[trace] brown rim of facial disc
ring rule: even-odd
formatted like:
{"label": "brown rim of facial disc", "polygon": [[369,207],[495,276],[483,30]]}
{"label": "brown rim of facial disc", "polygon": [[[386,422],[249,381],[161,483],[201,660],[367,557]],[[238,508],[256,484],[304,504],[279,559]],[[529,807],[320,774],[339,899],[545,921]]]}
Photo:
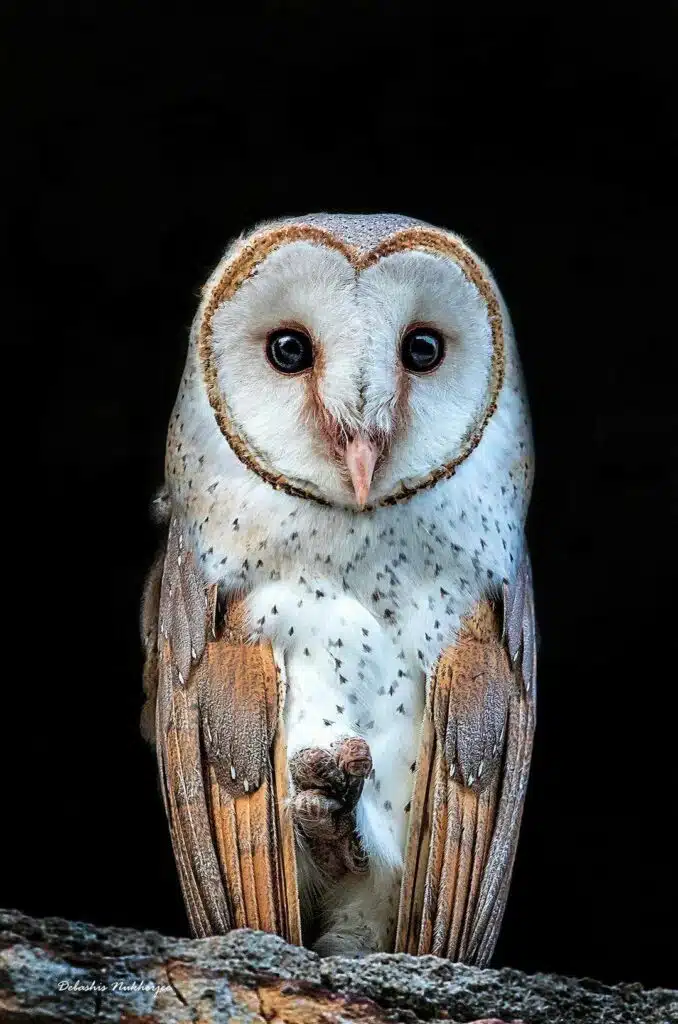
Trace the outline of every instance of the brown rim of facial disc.
{"label": "brown rim of facial disc", "polygon": [[457,239],[430,228],[414,227],[398,231],[370,251],[364,252],[341,241],[328,230],[305,224],[295,224],[272,229],[249,239],[238,254],[227,263],[219,280],[212,289],[204,309],[198,337],[198,352],[209,400],[219,427],[234,453],[249,468],[273,487],[294,496],[311,500],[324,505],[334,504],[321,496],[295,484],[266,467],[259,456],[234,429],[228,409],[218,386],[217,371],[212,345],[212,320],[219,306],[231,299],[242,284],[271,253],[284,244],[305,241],[341,252],[358,273],[375,264],[382,258],[401,251],[416,250],[449,257],[457,263],[466,277],[478,290],[486,303],[492,334],[492,356],[488,394],[484,412],[457,456],[434,470],[410,487],[400,482],[395,491],[358,511],[369,512],[376,508],[396,504],[450,476],[478,445],[488,421],[494,412],[504,376],[504,340],[502,318],[498,298],[475,258]]}

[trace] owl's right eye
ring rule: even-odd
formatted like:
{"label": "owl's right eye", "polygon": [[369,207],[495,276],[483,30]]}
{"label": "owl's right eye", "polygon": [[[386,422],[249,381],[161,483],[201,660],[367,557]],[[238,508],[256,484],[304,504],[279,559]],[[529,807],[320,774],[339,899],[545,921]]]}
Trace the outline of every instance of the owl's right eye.
{"label": "owl's right eye", "polygon": [[290,328],[283,328],[271,332],[268,336],[266,348],[267,357],[274,368],[280,372],[288,374],[295,374],[311,368],[313,361],[313,347],[310,337],[302,330]]}

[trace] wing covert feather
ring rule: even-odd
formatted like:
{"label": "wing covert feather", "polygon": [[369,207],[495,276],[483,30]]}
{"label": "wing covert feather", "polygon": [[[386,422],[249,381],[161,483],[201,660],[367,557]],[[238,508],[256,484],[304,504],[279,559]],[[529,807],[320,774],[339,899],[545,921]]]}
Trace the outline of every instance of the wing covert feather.
{"label": "wing covert feather", "polygon": [[456,644],[442,653],[430,683],[416,767],[395,950],[444,956],[454,960],[486,965],[492,955],[503,916],[517,844],[530,764],[536,713],[536,654],[534,606],[529,558],[526,552],[513,586],[504,588],[503,619],[493,600],[484,600],[463,620]]}
{"label": "wing covert feather", "polygon": [[153,567],[154,578],[148,583],[143,625],[145,637],[155,637],[148,610],[157,607],[157,648],[147,641],[145,682],[150,704],[154,696],[152,674],[156,674],[155,741],[161,787],[179,877],[192,932],[200,937],[242,926],[275,932],[292,942],[301,943],[293,825],[282,809],[287,797],[286,755],[283,748],[281,682],[270,644],[248,644],[232,609],[227,610],[223,632],[216,636],[217,587],[205,585],[197,571],[192,553],[185,548],[179,522],[170,519],[164,559]]}

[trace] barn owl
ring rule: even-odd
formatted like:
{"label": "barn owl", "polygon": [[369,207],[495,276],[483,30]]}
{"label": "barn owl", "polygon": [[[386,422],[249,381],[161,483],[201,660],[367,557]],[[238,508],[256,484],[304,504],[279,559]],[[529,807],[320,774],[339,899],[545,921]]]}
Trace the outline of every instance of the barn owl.
{"label": "barn owl", "polygon": [[243,925],[273,931],[326,955],[399,950],[485,964],[493,951],[504,910],[522,814],[535,725],[536,671],[534,601],[524,526],[532,486],[533,454],[528,406],[510,316],[490,271],[466,243],[451,232],[404,216],[316,214],[261,224],[233,242],[203,288],[167,440],[165,486],[156,500],[165,543],[146,583],[142,614],[147,699],[141,725],[156,747],[161,784],[180,881],[193,932],[203,936]]}

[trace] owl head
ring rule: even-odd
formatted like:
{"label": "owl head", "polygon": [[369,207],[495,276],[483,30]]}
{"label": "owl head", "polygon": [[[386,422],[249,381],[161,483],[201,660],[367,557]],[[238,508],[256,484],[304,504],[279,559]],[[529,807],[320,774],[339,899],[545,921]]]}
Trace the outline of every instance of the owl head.
{"label": "owl head", "polygon": [[263,224],[234,243],[207,282],[192,331],[193,370],[223,438],[243,464],[274,487],[317,502],[362,511],[401,501],[453,474],[479,444],[496,407],[506,374],[506,313],[491,275],[471,249],[457,236],[409,218],[389,215],[315,215]]}

